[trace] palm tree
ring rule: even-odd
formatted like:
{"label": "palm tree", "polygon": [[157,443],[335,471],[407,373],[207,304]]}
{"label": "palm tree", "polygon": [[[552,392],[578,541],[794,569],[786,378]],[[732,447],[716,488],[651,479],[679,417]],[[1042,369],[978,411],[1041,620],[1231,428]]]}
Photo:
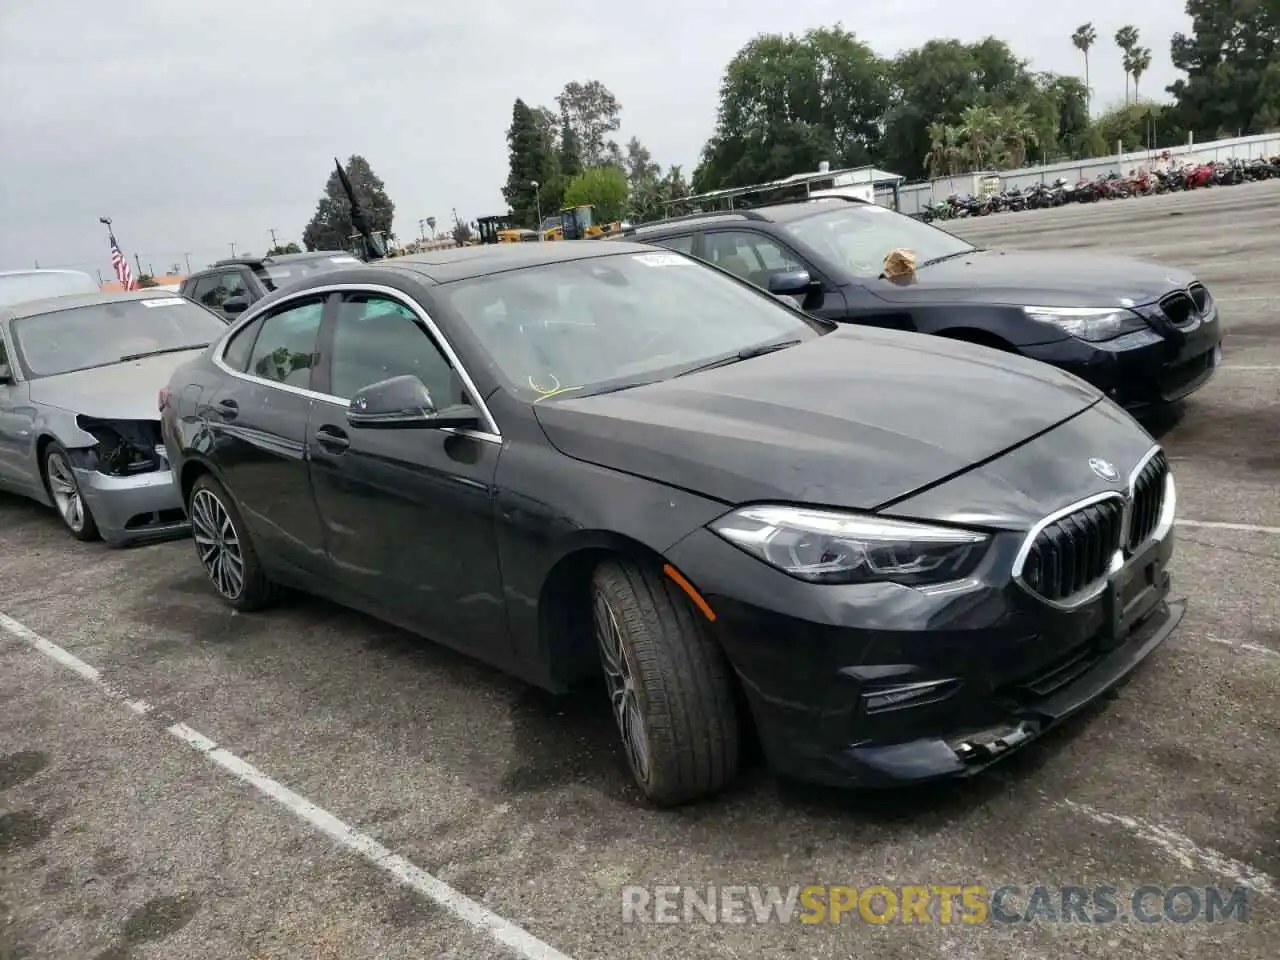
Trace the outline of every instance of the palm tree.
{"label": "palm tree", "polygon": [[930,123],[927,133],[930,141],[930,148],[926,157],[926,162],[931,178],[954,175],[962,159],[962,150],[960,145],[961,131],[953,126],[938,122]]}
{"label": "palm tree", "polygon": [[1122,60],[1125,70],[1125,88],[1126,106],[1129,102],[1129,89],[1128,82],[1130,74],[1130,57],[1133,51],[1137,46],[1139,38],[1137,28],[1132,25],[1125,25],[1118,29],[1114,36],[1114,41],[1122,52]]}
{"label": "palm tree", "polygon": [[999,148],[1001,131],[1001,119],[990,107],[974,105],[966,108],[961,118],[961,127],[964,144],[963,149],[971,170],[982,170]]}
{"label": "palm tree", "polygon": [[1085,23],[1076,29],[1071,38],[1073,45],[1083,53],[1085,64],[1086,99],[1086,110],[1089,110],[1090,87],[1089,74],[1089,51],[1096,41],[1097,35],[1092,23]]}
{"label": "palm tree", "polygon": [[1152,54],[1150,48],[1142,47],[1136,47],[1126,55],[1126,70],[1133,78],[1134,103],[1138,103],[1139,86],[1140,78],[1151,67]]}
{"label": "palm tree", "polygon": [[1027,107],[1023,105],[1017,105],[1005,109],[998,114],[1000,145],[1008,168],[1019,168],[1025,163],[1028,145],[1037,133]]}

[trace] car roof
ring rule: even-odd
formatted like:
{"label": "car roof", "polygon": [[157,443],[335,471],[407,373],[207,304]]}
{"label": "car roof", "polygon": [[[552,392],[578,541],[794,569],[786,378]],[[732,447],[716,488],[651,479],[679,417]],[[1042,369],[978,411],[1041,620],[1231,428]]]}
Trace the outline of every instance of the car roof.
{"label": "car roof", "polygon": [[711,211],[674,217],[634,226],[623,231],[623,236],[634,237],[639,240],[646,236],[696,229],[713,224],[754,222],[780,223],[793,222],[827,212],[841,204],[867,206],[867,201],[851,197],[830,196],[807,199],[734,210]]}
{"label": "car roof", "polygon": [[12,305],[6,308],[0,308],[0,312],[8,319],[17,319],[70,309],[115,302],[152,299],[186,299],[171,291],[160,291],[154,288],[147,288],[134,291],[122,292],[105,292],[64,295],[28,301]]}
{"label": "car roof", "polygon": [[392,270],[415,274],[416,279],[445,283],[530,267],[630,253],[653,252],[653,247],[643,243],[618,240],[591,239],[574,241],[551,241],[515,244],[494,244],[449,248],[392,258],[367,265],[371,270]]}
{"label": "car roof", "polygon": [[192,272],[187,279],[212,271],[234,266],[286,265],[292,262],[298,262],[338,256],[351,257],[351,252],[343,250],[328,250],[276,255],[223,258],[202,270]]}
{"label": "car roof", "polygon": [[76,275],[93,280],[86,272],[76,270],[59,268],[36,268],[34,269],[21,269],[0,271],[0,277],[9,276],[26,276],[44,274]]}

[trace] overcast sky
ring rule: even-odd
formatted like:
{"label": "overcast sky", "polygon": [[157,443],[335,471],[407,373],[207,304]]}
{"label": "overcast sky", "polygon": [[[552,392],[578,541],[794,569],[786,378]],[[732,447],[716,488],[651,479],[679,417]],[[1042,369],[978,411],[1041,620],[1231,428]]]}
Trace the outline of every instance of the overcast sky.
{"label": "overcast sky", "polygon": [[681,0],[612,4],[591,0],[477,0],[455,3],[400,0],[252,0],[180,3],[155,0],[0,0],[0,269],[62,265],[109,274],[106,237],[97,217],[111,216],[123,250],[161,273],[188,254],[196,268],[232,251],[264,252],[273,227],[282,241],[299,241],[336,156],[362,153],[384,180],[396,207],[395,229],[401,237],[416,236],[420,217],[450,224],[454,207],[464,219],[506,211],[500,192],[507,170],[505,135],[514,98],[549,106],[566,81],[599,79],[623,104],[621,139],[637,135],[663,165],[677,163],[690,173],[713,126],[722,69],[735,52],[757,32],[798,32],[841,20],[885,56],[935,36],[973,40],[995,33],[1041,70],[1081,74],[1083,61],[1068,39],[1078,24],[1092,20],[1100,38],[1090,64],[1096,107],[1123,99],[1124,75],[1112,35],[1124,22],[1134,22],[1154,58],[1142,87],[1154,95],[1177,77],[1169,61],[1169,36],[1190,26],[1179,0],[1124,5],[1098,0],[1019,8],[999,0],[887,0],[874,4],[804,0]]}

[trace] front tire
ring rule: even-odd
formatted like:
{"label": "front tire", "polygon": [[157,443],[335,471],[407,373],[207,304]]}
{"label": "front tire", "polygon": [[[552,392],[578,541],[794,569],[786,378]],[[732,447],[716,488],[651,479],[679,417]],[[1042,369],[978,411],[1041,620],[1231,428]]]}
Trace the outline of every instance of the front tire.
{"label": "front tire", "polygon": [[672,806],[705,797],[722,789],[737,773],[740,755],[739,727],[728,663],[706,626],[691,607],[689,601],[670,580],[653,569],[627,560],[602,563],[593,576],[593,608],[596,635],[612,708],[633,777],[649,801],[658,806]]}
{"label": "front tire", "polygon": [[265,574],[241,514],[225,488],[212,475],[206,474],[198,478],[192,488],[188,506],[193,541],[201,564],[221,599],[237,611],[248,612],[268,607],[276,599],[277,589]]}
{"label": "front tire", "polygon": [[100,535],[96,522],[82,494],[67,451],[58,443],[50,442],[44,453],[44,474],[47,490],[66,529],[77,540],[89,542],[99,539]]}

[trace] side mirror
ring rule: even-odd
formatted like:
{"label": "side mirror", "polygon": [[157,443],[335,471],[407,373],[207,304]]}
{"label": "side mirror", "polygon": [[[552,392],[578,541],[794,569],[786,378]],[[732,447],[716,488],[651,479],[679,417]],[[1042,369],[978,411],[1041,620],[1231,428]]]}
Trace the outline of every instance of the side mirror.
{"label": "side mirror", "polygon": [[250,304],[246,298],[237,296],[226,299],[221,305],[221,308],[225,313],[234,315],[242,313],[247,310]]}
{"label": "side mirror", "polygon": [[468,404],[461,404],[437,410],[428,389],[418,378],[411,375],[403,375],[370,385],[358,391],[348,404],[347,421],[353,428],[410,429],[473,428],[479,426],[479,418],[475,409]]}
{"label": "side mirror", "polygon": [[14,383],[14,378],[11,370],[8,364],[0,363],[0,385],[9,384]]}
{"label": "side mirror", "polygon": [[780,296],[805,296],[810,290],[814,281],[808,271],[804,270],[777,271],[769,276],[767,289],[772,294]]}

